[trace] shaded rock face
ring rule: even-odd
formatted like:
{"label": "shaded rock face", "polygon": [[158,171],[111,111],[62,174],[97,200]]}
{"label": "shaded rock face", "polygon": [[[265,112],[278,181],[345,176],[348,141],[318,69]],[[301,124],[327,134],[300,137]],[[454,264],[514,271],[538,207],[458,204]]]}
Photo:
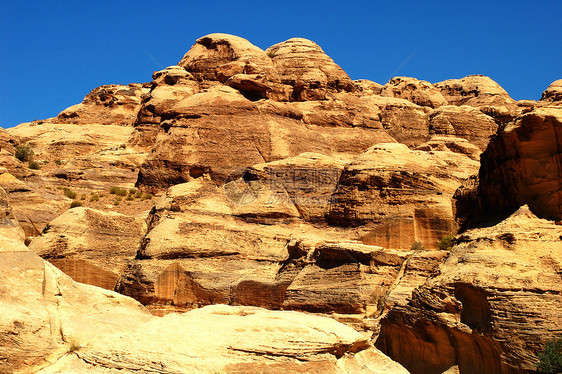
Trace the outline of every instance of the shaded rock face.
{"label": "shaded rock face", "polygon": [[390,248],[409,249],[413,243],[420,241],[428,248],[437,248],[438,241],[444,236],[452,234],[456,231],[451,200],[452,196],[463,180],[477,171],[478,163],[464,155],[447,151],[426,152],[409,150],[404,144],[380,144],[372,147],[345,168],[340,179],[338,189],[334,195],[328,219],[333,224],[347,226],[369,225],[370,231],[363,238],[363,242]]}
{"label": "shaded rock face", "polygon": [[528,204],[531,210],[539,217],[555,220],[562,220],[561,155],[562,110],[556,107],[544,107],[525,114],[499,132],[482,155],[482,164],[479,174],[479,183],[474,185],[472,193],[459,191],[457,202],[458,218],[468,227],[476,225],[482,216],[486,217],[510,214],[522,204]]}
{"label": "shaded rock face", "polygon": [[447,104],[447,101],[440,91],[429,82],[407,77],[394,77],[386,84],[381,88],[381,96],[402,98],[421,106],[436,108]]}
{"label": "shaded rock face", "polygon": [[382,321],[381,332],[375,345],[395,360],[401,363],[412,373],[440,373],[455,365],[459,367],[461,373],[517,373],[535,370],[537,363],[536,355],[547,340],[562,333],[560,315],[551,312],[562,308],[560,268],[562,257],[561,229],[551,221],[539,219],[530,212],[527,207],[522,207],[508,219],[492,227],[471,230],[458,237],[449,257],[440,268],[439,273],[429,278],[423,286],[415,290],[409,303],[394,307]]}
{"label": "shaded rock face", "polygon": [[101,86],[91,91],[84,99],[82,103],[68,108],[63,111],[56,117],[55,121],[59,123],[85,124],[122,125],[130,125],[136,117],[141,103],[141,96],[149,90],[140,84],[130,84],[126,86],[122,85],[111,85]]}
{"label": "shaded rock face", "polygon": [[88,208],[78,207],[67,211],[48,224],[41,236],[31,242],[30,248],[41,256],[56,266],[76,281],[101,287],[106,289],[113,290],[119,276],[127,265],[135,256],[139,242],[146,229],[143,219],[130,217],[112,212],[108,213]]}

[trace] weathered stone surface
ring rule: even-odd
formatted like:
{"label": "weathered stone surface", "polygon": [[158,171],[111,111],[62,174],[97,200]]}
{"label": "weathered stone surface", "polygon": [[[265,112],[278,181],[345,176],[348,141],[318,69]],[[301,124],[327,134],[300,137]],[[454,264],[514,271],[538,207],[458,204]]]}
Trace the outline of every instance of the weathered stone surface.
{"label": "weathered stone surface", "polygon": [[[250,184],[248,191],[237,194],[230,182],[223,187],[218,187],[206,178],[200,178],[191,182],[171,187],[156,205],[149,218],[149,231],[143,240],[135,261],[123,274],[118,285],[118,290],[137,299],[145,304],[152,304],[151,309],[189,309],[195,306],[217,303],[254,305],[279,308],[284,299],[285,290],[293,277],[277,277],[283,262],[288,258],[287,243],[294,235],[315,238],[316,243],[331,238],[342,240],[346,234],[305,225],[295,220],[299,214],[290,200],[276,201],[254,198]],[[257,224],[268,221],[269,225]]]}
{"label": "weathered stone surface", "polygon": [[[106,290],[77,283],[50,264],[39,257],[21,243],[0,250],[0,334],[0,372],[35,372],[42,367],[49,365],[65,355],[71,344],[78,345],[97,340],[102,333],[118,333],[135,328],[152,317],[140,304],[129,298]],[[0,242],[4,242],[4,238],[0,236]]]}
{"label": "weathered stone surface", "polygon": [[449,151],[462,154],[467,156],[473,160],[478,161],[480,160],[480,156],[482,152],[481,149],[472,143],[465,139],[447,135],[435,135],[430,138],[430,140],[414,148],[416,150],[420,150],[429,152],[434,151]]}
{"label": "weathered stone surface", "polygon": [[216,33],[199,38],[178,64],[192,74],[199,81],[218,81],[222,83],[226,82],[229,78],[237,74],[256,74],[268,77],[270,79],[277,75],[270,57],[268,57],[264,51],[255,46],[245,39],[233,35]]}
{"label": "weathered stone surface", "polygon": [[440,268],[439,273],[429,278],[425,284],[414,292],[409,304],[395,306],[382,322],[382,327],[376,345],[394,359],[401,363],[412,373],[440,373],[457,364],[461,373],[517,373],[536,369],[537,360],[536,355],[547,340],[562,333],[562,322],[559,314],[551,312],[562,309],[560,266],[562,262],[562,229],[551,221],[539,219],[530,212],[527,207],[522,207],[508,219],[495,226],[467,231],[457,239],[457,244],[451,251],[451,255]]}
{"label": "weathered stone surface", "polygon": [[517,116],[517,108],[515,102],[503,88],[489,77],[481,75],[470,75],[460,79],[452,79],[434,84],[441,92],[450,105],[467,105],[479,108],[486,114],[492,117],[500,123],[507,123]]}
{"label": "weathered stone surface", "polygon": [[329,210],[332,195],[335,191],[342,171],[348,160],[330,157],[313,153],[304,153],[300,155],[268,163],[255,165],[247,169],[243,175],[243,179],[247,181],[246,185],[239,185],[238,190],[243,191],[249,191],[252,181],[259,184],[260,190],[255,191],[256,197],[268,200],[275,203],[291,202],[298,211],[297,215],[304,220],[314,222],[324,221]]}
{"label": "weathered stone surface", "polygon": [[407,373],[402,367],[386,358],[370,345],[365,337],[352,329],[331,319],[292,312],[270,311],[258,308],[215,305],[177,315],[170,315],[147,322],[139,329],[126,334],[109,335],[90,343],[85,347],[66,357],[41,373],[51,373],[65,371],[69,369],[98,373],[123,372],[128,373],[140,370],[174,373],[188,372],[199,373],[221,372],[238,373],[291,372],[356,373],[358,368],[364,373]]}
{"label": "weathered stone surface", "polygon": [[498,127],[493,118],[484,114],[479,110],[468,105],[456,106],[447,105],[436,109],[431,115],[429,121],[429,132],[433,135],[450,135],[466,139],[483,150],[485,150],[489,142],[490,137],[496,133]]}
{"label": "weathered stone surface", "polygon": [[4,189],[0,187],[0,237],[3,239],[0,243],[0,252],[10,250],[14,247],[19,247],[19,244],[23,243],[26,235],[16,219],[11,206],[8,200],[8,196]]}
{"label": "weathered stone surface", "polygon": [[542,102],[551,103],[555,105],[560,105],[560,102],[562,102],[562,79],[558,79],[550,84],[549,86],[543,93],[540,101]]}
{"label": "weathered stone surface", "polygon": [[349,92],[354,90],[354,84],[346,73],[315,43],[309,40],[301,38],[293,38],[268,48],[265,53],[270,56],[276,70],[279,74],[282,83],[292,87],[291,99],[299,101],[304,100],[323,100],[330,91],[345,91]]}
{"label": "weathered stone surface", "polygon": [[122,85],[109,85],[101,86],[91,91],[84,99],[82,103],[70,107],[61,112],[54,121],[60,123],[66,123],[86,125],[89,124],[112,125],[129,125],[133,123],[140,107],[142,94],[147,93],[148,89],[141,84],[130,84],[126,86]]}
{"label": "weathered stone surface", "polygon": [[54,219],[68,207],[65,199],[57,195],[50,191],[44,193],[37,190],[29,184],[20,180],[8,173],[4,173],[0,175],[0,187],[6,191],[8,201],[12,206],[14,216],[24,230],[27,237],[38,236],[49,221]]}
{"label": "weathered stone surface", "polygon": [[108,289],[113,290],[120,275],[129,262],[133,260],[136,254],[140,240],[146,230],[146,225],[141,217],[137,218],[127,216],[113,212],[105,212],[89,208],[77,207],[67,211],[49,223],[41,235],[30,243],[30,248],[43,258],[49,261],[76,281]]}
{"label": "weathered stone surface", "polygon": [[373,81],[365,79],[360,79],[358,80],[354,80],[353,83],[355,87],[354,94],[361,96],[380,95],[383,87],[383,85]]}
{"label": "weathered stone surface", "polygon": [[[176,184],[192,180],[204,174],[209,174],[216,183],[220,184],[232,173],[241,168],[294,156],[306,152],[322,153],[329,156],[344,153],[358,154],[377,142],[394,140],[379,126],[366,124],[353,127],[344,106],[337,102],[325,104],[313,103],[308,109],[304,103],[286,104],[269,101],[258,103],[252,102],[230,87],[216,86],[203,93],[195,94],[177,102],[165,112],[171,120],[162,124],[164,128],[157,136],[154,149],[141,168],[138,183],[141,188],[154,191]],[[327,108],[326,112],[314,115],[313,108]]]}
{"label": "weathered stone surface", "polygon": [[361,114],[377,119],[386,131],[390,135],[399,142],[411,146],[415,146],[425,142],[429,139],[428,115],[424,108],[404,99],[376,96],[365,96],[361,98],[365,106]]}
{"label": "weathered stone surface", "polygon": [[437,248],[438,241],[443,237],[456,231],[452,205],[452,196],[463,180],[476,172],[478,163],[464,155],[448,151],[412,151],[401,143],[375,145],[362,154],[344,169],[329,215],[329,221],[334,225],[353,226],[369,224],[369,233],[362,239],[366,243],[382,246],[386,248],[407,249],[415,242],[420,241],[428,248]]}
{"label": "weathered stone surface", "polygon": [[493,217],[510,214],[521,205],[528,204],[531,210],[539,217],[555,220],[562,220],[562,190],[561,186],[562,174],[561,162],[562,116],[562,109],[555,107],[544,107],[525,114],[499,132],[482,155],[482,164],[479,174],[479,182],[474,193],[460,194],[457,205],[458,215],[467,227],[477,225],[482,217]]}
{"label": "weathered stone surface", "polygon": [[408,77],[395,77],[382,87],[380,95],[388,97],[402,98],[421,106],[436,108],[447,104],[447,101],[440,91],[429,82]]}
{"label": "weathered stone surface", "polygon": [[19,137],[23,143],[25,143],[31,147],[37,157],[48,159],[67,159],[75,156],[91,154],[104,149],[117,148],[122,144],[125,145],[129,142],[133,134],[133,128],[129,126],[122,126],[109,124],[105,125],[93,123],[87,125],[75,124],[54,123],[48,122],[42,123],[33,122],[29,123],[24,123],[6,130],[11,134]]}

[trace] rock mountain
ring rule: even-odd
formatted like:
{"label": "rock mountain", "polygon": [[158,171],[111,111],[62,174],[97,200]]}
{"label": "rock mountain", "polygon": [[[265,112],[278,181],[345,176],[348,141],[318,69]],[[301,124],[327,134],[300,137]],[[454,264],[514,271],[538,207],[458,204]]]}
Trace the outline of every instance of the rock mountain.
{"label": "rock mountain", "polygon": [[385,86],[368,80],[353,80],[313,41],[295,37],[262,50],[243,38],[225,34],[210,34],[199,39],[176,65],[154,73],[151,82],[97,87],[79,103],[51,118],[0,131],[0,372],[58,373],[216,373],[536,373],[538,355],[546,343],[562,335],[562,100],[560,79],[550,84],[539,101],[515,100],[491,78],[479,75],[433,83],[408,77],[394,77]]}

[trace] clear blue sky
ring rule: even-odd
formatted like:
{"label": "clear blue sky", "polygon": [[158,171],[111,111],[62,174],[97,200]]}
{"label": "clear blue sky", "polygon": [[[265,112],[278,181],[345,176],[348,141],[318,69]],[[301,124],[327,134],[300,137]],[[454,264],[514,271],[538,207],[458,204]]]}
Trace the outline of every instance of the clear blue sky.
{"label": "clear blue sky", "polygon": [[262,48],[293,37],[304,37],[317,42],[354,79],[365,78],[384,84],[394,75],[411,76],[433,82],[475,74],[485,74],[498,82],[516,99],[538,99],[549,83],[562,77],[562,39],[561,35],[562,1],[426,1],[413,0],[395,1],[217,1],[213,0],[165,2],[131,1],[0,1],[0,29],[2,85],[0,96],[0,127],[10,127],[23,122],[55,116],[66,107],[80,102],[90,90],[103,84],[151,81],[152,72],[177,63],[198,37],[214,32],[230,33],[243,37]]}

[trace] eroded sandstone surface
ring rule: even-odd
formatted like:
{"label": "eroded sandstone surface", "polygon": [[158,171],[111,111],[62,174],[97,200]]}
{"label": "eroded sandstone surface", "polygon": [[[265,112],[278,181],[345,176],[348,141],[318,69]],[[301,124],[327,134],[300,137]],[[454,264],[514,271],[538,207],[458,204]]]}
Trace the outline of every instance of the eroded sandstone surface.
{"label": "eroded sandstone surface", "polygon": [[434,83],[409,77],[394,77],[384,85],[364,79],[354,80],[313,41],[296,37],[262,50],[245,39],[228,34],[210,34],[198,39],[178,63],[153,73],[151,82],[101,86],[54,118],[30,122],[0,132],[0,311],[0,372],[186,372],[232,372],[421,373],[521,373],[535,370],[538,354],[547,341],[561,334],[561,291],[561,150],[560,79],[548,86],[539,101],[514,99],[496,82],[480,74]]}

